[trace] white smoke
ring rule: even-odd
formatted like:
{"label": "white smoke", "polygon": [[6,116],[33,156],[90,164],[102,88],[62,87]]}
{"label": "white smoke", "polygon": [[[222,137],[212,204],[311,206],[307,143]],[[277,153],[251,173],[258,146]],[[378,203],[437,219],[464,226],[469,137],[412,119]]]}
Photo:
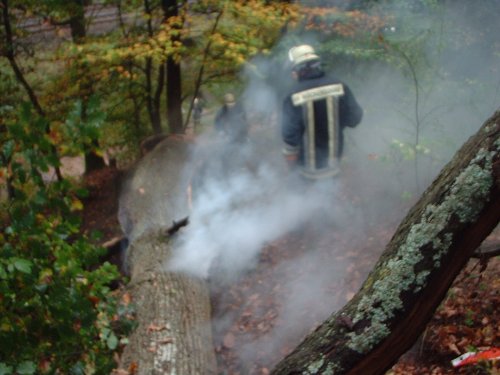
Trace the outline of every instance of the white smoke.
{"label": "white smoke", "polygon": [[[263,246],[285,234],[293,231],[325,214],[336,226],[330,225],[332,231],[348,229],[362,237],[367,226],[384,220],[403,217],[410,204],[402,205],[402,194],[409,191],[413,200],[427,187],[443,166],[468,137],[473,134],[498,107],[500,99],[499,46],[496,40],[496,54],[492,54],[491,44],[469,41],[475,47],[472,53],[453,45],[457,29],[474,40],[484,33],[499,35],[499,24],[482,24],[463,12],[465,1],[445,2],[444,14],[427,14],[425,22],[411,16],[412,9],[383,3],[383,11],[392,12],[402,19],[416,22],[415,29],[428,34],[426,64],[436,73],[430,80],[421,71],[417,72],[417,83],[413,82],[409,67],[401,70],[387,64],[368,62],[361,63],[355,68],[350,64],[333,63],[335,74],[350,86],[364,110],[364,118],[358,128],[346,130],[345,160],[346,178],[351,180],[350,193],[359,198],[356,206],[339,198],[339,186],[332,186],[330,198],[315,190],[297,192],[292,189],[280,152],[279,116],[281,97],[290,81],[281,66],[262,58],[252,62],[252,67],[247,70],[248,84],[242,98],[258,130],[250,135],[252,146],[235,153],[224,153],[221,144],[210,144],[209,149],[195,151],[193,158],[206,161],[205,179],[195,194],[189,225],[181,232],[168,268],[203,277],[218,275],[228,283],[255,265]],[[251,364],[257,352],[278,350],[312,328],[346,301],[333,298],[322,286],[337,282],[337,288],[341,288],[348,269],[338,267],[314,253],[314,242],[303,257],[292,259],[279,268],[275,283],[286,286],[290,291],[280,303],[282,324],[265,337],[241,349],[239,354]],[[430,149],[429,154],[421,155],[417,168],[411,159],[406,160],[394,140],[410,144],[416,140],[416,111],[419,116],[420,142]],[[296,273],[307,265],[311,274],[297,282]],[[333,243],[333,254],[342,254],[347,247]],[[231,317],[224,316],[215,325],[229,326]],[[499,2],[486,1],[488,7],[499,10]],[[397,24],[387,29],[397,34],[401,28]],[[415,92],[417,85],[419,90],[418,107]],[[373,254],[379,254],[382,248],[373,248]],[[315,43],[308,35],[307,43]],[[311,322],[311,313],[318,319]]]}
{"label": "white smoke", "polygon": [[[328,205],[316,186],[307,187],[307,197],[304,196],[305,190],[300,187],[300,181],[295,181],[292,175],[286,175],[282,165],[273,165],[272,160],[265,159],[260,151],[264,140],[254,135],[253,144],[245,146],[245,151],[237,147],[238,156],[228,155],[224,151],[212,152],[212,158],[204,163],[204,180],[198,182],[202,188],[194,188],[193,206],[189,226],[183,231],[176,244],[173,258],[169,263],[169,269],[183,271],[196,276],[207,277],[212,266],[216,266],[219,276],[223,274],[231,280],[253,265],[265,243],[274,240],[304,223],[313,220],[320,210]],[[279,154],[279,146],[275,144],[274,153]],[[216,144],[224,149],[225,144]],[[245,153],[245,157],[241,159],[241,153]],[[226,167],[232,173],[227,173]]]}

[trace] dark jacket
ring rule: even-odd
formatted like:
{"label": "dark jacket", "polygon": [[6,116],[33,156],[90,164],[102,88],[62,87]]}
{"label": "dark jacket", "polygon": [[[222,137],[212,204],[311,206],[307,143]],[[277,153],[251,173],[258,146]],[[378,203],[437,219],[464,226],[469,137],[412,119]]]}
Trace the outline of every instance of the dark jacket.
{"label": "dark jacket", "polygon": [[220,108],[215,117],[215,129],[218,134],[226,138],[230,143],[238,143],[245,142],[248,138],[248,124],[243,107],[238,103],[231,107],[224,105]]}
{"label": "dark jacket", "polygon": [[[337,165],[342,155],[344,138],[342,130],[346,127],[354,127],[361,121],[363,112],[348,86],[336,78],[325,74],[322,70],[317,69],[304,76],[294,84],[283,103],[282,136],[285,146],[283,150],[285,154],[298,153],[299,163],[311,177],[332,174],[334,167],[338,169]],[[326,87],[334,87],[338,87],[343,91],[343,95],[337,96],[332,105],[332,110],[335,115],[335,127],[334,134],[330,134],[331,128],[328,121],[327,99],[314,100],[312,103],[313,113],[311,116],[307,104],[294,105],[292,98],[294,94],[306,92],[311,89]],[[314,150],[310,151],[308,147],[314,143]],[[315,160],[310,162],[307,158]]]}

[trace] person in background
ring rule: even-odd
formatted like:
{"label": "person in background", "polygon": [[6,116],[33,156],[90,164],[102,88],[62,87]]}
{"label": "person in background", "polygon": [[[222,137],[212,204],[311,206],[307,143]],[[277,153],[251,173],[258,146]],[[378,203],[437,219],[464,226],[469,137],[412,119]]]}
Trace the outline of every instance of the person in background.
{"label": "person in background", "polygon": [[193,103],[193,119],[194,127],[198,127],[200,123],[203,110],[203,103],[201,98],[197,97],[195,97]]}
{"label": "person in background", "polygon": [[292,69],[291,74],[295,82],[283,101],[281,130],[284,144],[283,153],[288,165],[293,169],[298,168],[301,175],[309,180],[316,180],[336,176],[339,172],[339,163],[343,150],[343,131],[345,127],[355,127],[362,119],[363,111],[348,86],[338,79],[325,73],[321,66],[321,60],[311,45],[300,45],[290,49],[288,55]]}
{"label": "person in background", "polygon": [[218,135],[230,143],[245,143],[248,139],[248,124],[245,112],[241,104],[236,102],[233,93],[227,93],[224,97],[224,105],[217,111],[215,118],[215,130]]}

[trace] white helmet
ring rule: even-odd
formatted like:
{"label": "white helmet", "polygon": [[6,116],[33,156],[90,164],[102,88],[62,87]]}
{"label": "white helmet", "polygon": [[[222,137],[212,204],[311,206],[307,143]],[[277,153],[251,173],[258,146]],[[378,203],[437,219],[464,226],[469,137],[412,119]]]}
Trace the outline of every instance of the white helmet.
{"label": "white helmet", "polygon": [[303,45],[295,46],[290,49],[288,54],[289,60],[291,61],[293,68],[301,64],[311,61],[318,60],[320,59],[318,55],[317,56],[314,49],[311,45]]}
{"label": "white helmet", "polygon": [[224,96],[224,101],[227,106],[233,106],[235,103],[235,98],[233,94],[231,93],[226,93]]}

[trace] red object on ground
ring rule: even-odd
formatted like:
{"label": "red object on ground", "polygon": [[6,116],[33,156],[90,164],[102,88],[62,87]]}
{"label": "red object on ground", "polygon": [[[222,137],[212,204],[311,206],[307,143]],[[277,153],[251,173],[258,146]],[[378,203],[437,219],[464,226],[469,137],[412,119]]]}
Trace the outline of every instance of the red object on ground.
{"label": "red object on ground", "polygon": [[480,361],[485,360],[491,360],[500,359],[500,348],[492,348],[486,351],[478,352],[467,352],[451,361],[454,368],[455,367],[460,367],[465,365],[474,364]]}

